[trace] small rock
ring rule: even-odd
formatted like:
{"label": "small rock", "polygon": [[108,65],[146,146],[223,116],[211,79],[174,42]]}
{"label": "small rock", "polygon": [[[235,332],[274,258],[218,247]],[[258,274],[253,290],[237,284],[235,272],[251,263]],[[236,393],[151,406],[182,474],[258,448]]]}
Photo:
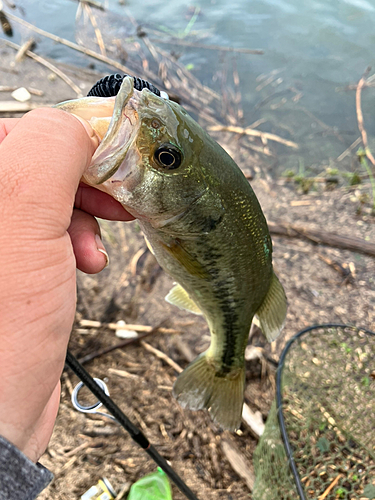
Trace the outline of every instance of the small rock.
{"label": "small rock", "polygon": [[136,331],[132,330],[125,329],[121,329],[122,326],[126,325],[125,321],[121,320],[119,320],[116,324],[121,328],[116,328],[116,336],[123,339],[127,339],[134,338],[138,337],[138,333]]}
{"label": "small rock", "polygon": [[29,92],[26,88],[22,87],[20,87],[12,92],[11,96],[16,100],[20,102],[25,102],[29,100],[30,100],[31,96]]}

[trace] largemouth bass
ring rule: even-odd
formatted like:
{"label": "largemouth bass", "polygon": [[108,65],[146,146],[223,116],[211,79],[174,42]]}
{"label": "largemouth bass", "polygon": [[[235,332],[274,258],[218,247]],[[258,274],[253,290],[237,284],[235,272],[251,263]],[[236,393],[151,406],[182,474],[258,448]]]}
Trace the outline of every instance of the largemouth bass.
{"label": "largemouth bass", "polygon": [[154,94],[147,89],[135,90],[132,77],[125,77],[116,97],[89,97],[62,103],[56,106],[88,120],[101,138],[101,142],[84,177],[85,182],[102,190],[114,197],[139,221],[148,245],[161,266],[177,283],[165,299],[171,303],[205,317],[211,333],[211,345],[178,376],[172,392],[182,407],[195,410],[207,408],[215,422],[224,428],[232,430],[240,427],[245,385],[244,353],[252,320],[256,316],[268,341],[274,340],[283,327],[287,306],[284,290],[273,271],[272,262],[272,244],[265,218],[255,194],[240,169],[224,150],[177,104]]}

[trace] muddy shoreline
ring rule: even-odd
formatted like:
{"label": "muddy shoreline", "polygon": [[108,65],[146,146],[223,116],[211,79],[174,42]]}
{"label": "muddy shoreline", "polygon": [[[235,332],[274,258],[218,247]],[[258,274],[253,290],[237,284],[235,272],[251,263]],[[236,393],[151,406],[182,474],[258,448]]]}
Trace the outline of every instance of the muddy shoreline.
{"label": "muddy shoreline", "polygon": [[[221,432],[204,412],[183,411],[172,397],[171,390],[176,374],[174,369],[143,346],[136,344],[94,359],[86,366],[92,375],[107,380],[111,395],[199,496],[208,500],[252,498],[247,483],[232,469],[223,443],[229,443],[245,460],[252,472],[252,455],[258,440],[249,427],[243,424],[239,433]],[[69,347],[78,357],[119,342],[113,331],[106,327],[82,328],[80,320],[94,320],[105,324],[119,320],[154,327],[160,324],[178,333],[162,333],[157,331],[146,341],[184,368],[191,357],[203,351],[209,343],[209,332],[203,319],[178,310],[163,300],[172,285],[171,279],[160,269],[147,249],[136,222],[119,224],[101,221],[104,243],[110,254],[110,266],[97,276],[89,276],[78,272],[78,292],[77,319]],[[288,294],[289,308],[284,331],[278,340],[270,346],[257,333],[252,340],[253,345],[262,347],[270,358],[277,360],[286,341],[300,330],[310,325],[331,322],[346,323],[373,329],[375,324],[375,259],[362,254],[316,244],[297,238],[273,236],[275,269]],[[155,464],[114,424],[102,417],[85,416],[74,411],[70,402],[70,392],[78,380],[67,370],[62,377],[62,401],[52,440],[41,462],[55,474],[55,480],[39,498],[60,500],[78,498],[101,477],[107,477],[118,492],[126,482],[133,482],[146,473],[155,470]],[[303,226],[375,242],[375,219],[370,213],[370,202],[363,195],[370,192],[368,182],[351,187],[342,183],[333,187],[325,183],[318,183],[305,195],[299,184],[283,179],[272,179],[264,173],[261,155],[237,146],[230,134],[216,132],[215,137],[232,154],[251,182],[268,220]],[[47,68],[26,57],[19,63],[14,62],[15,50],[0,45],[0,86],[24,87],[38,90],[40,95],[31,94],[30,106],[45,106],[76,97],[74,90]],[[253,411],[260,411],[265,421],[274,395],[274,365],[255,360],[247,363],[246,402]],[[84,96],[102,74],[91,70],[58,65],[65,74],[73,76]],[[1,91],[0,97],[1,104],[13,102],[10,91]],[[21,117],[24,111],[16,112],[0,112],[0,117]],[[173,499],[183,500],[182,494],[173,486]]]}

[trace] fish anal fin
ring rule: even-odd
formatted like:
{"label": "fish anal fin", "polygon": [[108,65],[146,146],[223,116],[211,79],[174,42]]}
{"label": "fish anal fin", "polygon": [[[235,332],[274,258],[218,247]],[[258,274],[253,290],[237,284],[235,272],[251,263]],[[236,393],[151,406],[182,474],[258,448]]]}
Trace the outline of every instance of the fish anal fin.
{"label": "fish anal fin", "polygon": [[202,315],[202,312],[189,296],[182,286],[177,283],[170,291],[165,298],[167,302],[176,306],[198,315]]}
{"label": "fish anal fin", "polygon": [[276,339],[283,328],[285,321],[287,310],[287,299],[283,287],[275,274],[273,273],[271,284],[266,296],[258,310],[256,312],[256,316],[259,321],[261,330],[268,341],[271,342]]}
{"label": "fish anal fin", "polygon": [[193,410],[208,409],[214,422],[223,428],[233,431],[239,428],[241,423],[242,412],[244,396],[245,378],[245,368],[236,368],[231,372],[224,374],[216,371],[215,363],[204,352],[186,368],[178,377],[173,388],[173,394],[181,406]]}

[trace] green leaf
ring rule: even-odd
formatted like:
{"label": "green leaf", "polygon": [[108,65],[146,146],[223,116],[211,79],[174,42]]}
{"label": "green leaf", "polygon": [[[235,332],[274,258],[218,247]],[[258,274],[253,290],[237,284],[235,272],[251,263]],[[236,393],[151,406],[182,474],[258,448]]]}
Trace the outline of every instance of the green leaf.
{"label": "green leaf", "polygon": [[317,445],[319,449],[322,453],[329,451],[330,445],[329,441],[325,438],[323,437],[318,440]]}
{"label": "green leaf", "polygon": [[341,487],[336,490],[336,494],[338,497],[339,498],[345,498],[347,491],[345,488],[341,488]]}
{"label": "green leaf", "polygon": [[374,500],[375,498],[375,486],[372,484],[368,484],[364,489],[363,495],[370,500]]}
{"label": "green leaf", "polygon": [[364,387],[368,387],[370,384],[370,379],[367,377],[363,377],[361,380],[361,382]]}

